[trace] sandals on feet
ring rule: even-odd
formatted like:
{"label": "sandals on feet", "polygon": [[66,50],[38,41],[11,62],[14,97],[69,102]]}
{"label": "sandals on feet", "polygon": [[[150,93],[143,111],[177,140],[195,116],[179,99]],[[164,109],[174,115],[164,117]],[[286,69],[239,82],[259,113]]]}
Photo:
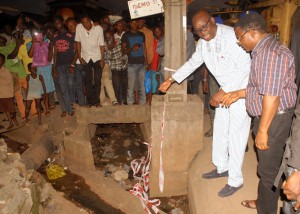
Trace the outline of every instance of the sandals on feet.
{"label": "sandals on feet", "polygon": [[95,104],[95,107],[98,108],[102,107],[102,105],[98,103],[99,104]]}
{"label": "sandals on feet", "polygon": [[38,113],[33,113],[35,114],[31,114],[31,117],[38,116]]}
{"label": "sandals on feet", "polygon": [[112,104],[113,106],[120,105],[118,101],[113,101]]}
{"label": "sandals on feet", "polygon": [[50,110],[46,111],[45,115],[48,116],[50,116],[50,111],[48,111]]}
{"label": "sandals on feet", "polygon": [[65,111],[61,113],[61,117],[66,117],[67,113],[67,111],[66,113]]}
{"label": "sandals on feet", "polygon": [[54,110],[56,106],[51,106],[50,105],[49,110]]}
{"label": "sandals on feet", "polygon": [[24,122],[25,124],[31,122],[31,119],[25,119]]}
{"label": "sandals on feet", "polygon": [[15,125],[11,124],[5,129],[9,130],[13,128],[14,126]]}
{"label": "sandals on feet", "polygon": [[16,120],[17,121],[13,121],[15,126],[18,126],[16,127],[20,126],[19,122]]}
{"label": "sandals on feet", "polygon": [[241,202],[241,205],[247,208],[252,209],[257,209],[257,200],[245,200]]}

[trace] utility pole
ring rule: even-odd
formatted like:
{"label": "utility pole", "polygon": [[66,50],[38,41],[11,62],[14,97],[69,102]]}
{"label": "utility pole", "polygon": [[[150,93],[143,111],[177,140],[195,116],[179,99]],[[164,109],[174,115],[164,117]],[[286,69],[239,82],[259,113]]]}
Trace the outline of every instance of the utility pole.
{"label": "utility pole", "polygon": [[[176,70],[186,61],[186,27],[187,23],[186,12],[186,0],[164,0],[165,10],[165,60],[165,67],[170,68]],[[187,101],[187,81],[185,80],[182,84],[178,85],[175,82],[167,92],[167,100],[170,101],[175,99],[178,101]],[[165,78],[170,76],[175,72],[169,71],[165,71]]]}

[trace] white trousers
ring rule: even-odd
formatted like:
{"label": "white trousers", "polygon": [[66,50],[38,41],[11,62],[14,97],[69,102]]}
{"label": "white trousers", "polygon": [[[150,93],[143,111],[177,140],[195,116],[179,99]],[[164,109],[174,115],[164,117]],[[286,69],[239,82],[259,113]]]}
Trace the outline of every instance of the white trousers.
{"label": "white trousers", "polygon": [[213,138],[213,143],[212,156],[213,164],[217,167],[218,173],[221,173],[228,170],[229,174],[228,182],[229,186],[238,187],[243,184],[242,166],[246,147],[250,130],[250,126],[251,120],[246,111],[245,100],[241,99],[234,103],[228,108],[222,107],[216,108],[214,123]]}

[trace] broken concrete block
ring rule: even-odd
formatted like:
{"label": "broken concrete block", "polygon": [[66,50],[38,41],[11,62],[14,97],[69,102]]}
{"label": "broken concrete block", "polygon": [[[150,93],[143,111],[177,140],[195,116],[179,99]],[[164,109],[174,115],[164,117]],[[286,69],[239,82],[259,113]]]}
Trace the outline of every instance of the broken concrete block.
{"label": "broken concrete block", "polygon": [[0,162],[2,162],[5,158],[6,160],[7,154],[6,154],[7,152],[7,144],[6,144],[4,139],[2,137],[0,140]]}
{"label": "broken concrete block", "polygon": [[123,143],[123,147],[127,148],[128,147],[130,146],[131,142],[129,139],[126,139]]}
{"label": "broken concrete block", "polygon": [[121,169],[118,169],[118,170],[114,172],[112,176],[114,180],[118,181],[122,181],[128,179],[128,174],[125,170]]}
{"label": "broken concrete block", "polygon": [[180,208],[176,208],[172,210],[171,213],[172,214],[184,214],[184,213]]}

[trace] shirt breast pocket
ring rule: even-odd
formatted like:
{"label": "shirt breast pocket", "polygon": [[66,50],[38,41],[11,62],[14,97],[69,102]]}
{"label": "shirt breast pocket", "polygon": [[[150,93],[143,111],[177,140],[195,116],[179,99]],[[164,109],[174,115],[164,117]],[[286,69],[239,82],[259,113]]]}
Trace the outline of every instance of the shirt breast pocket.
{"label": "shirt breast pocket", "polygon": [[216,66],[217,70],[222,71],[222,70],[226,70],[230,68],[231,64],[229,59],[228,56],[223,53],[221,53],[217,55],[216,60]]}

